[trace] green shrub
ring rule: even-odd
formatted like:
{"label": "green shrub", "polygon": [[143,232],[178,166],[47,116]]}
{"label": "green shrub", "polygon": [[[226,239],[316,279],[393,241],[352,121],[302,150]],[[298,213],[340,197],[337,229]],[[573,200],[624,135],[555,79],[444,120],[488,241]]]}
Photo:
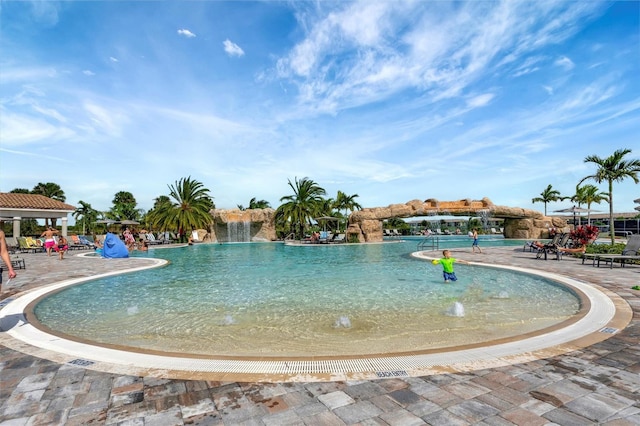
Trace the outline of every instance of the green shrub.
{"label": "green shrub", "polygon": [[607,254],[621,254],[626,244],[620,243],[616,243],[612,245],[610,244],[591,244],[587,246],[586,253]]}

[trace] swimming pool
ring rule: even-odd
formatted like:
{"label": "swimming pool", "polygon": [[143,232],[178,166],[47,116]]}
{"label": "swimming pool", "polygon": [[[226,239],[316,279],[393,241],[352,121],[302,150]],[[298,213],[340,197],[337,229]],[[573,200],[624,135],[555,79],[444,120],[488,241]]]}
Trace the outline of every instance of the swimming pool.
{"label": "swimming pool", "polygon": [[[443,285],[440,267],[410,257],[420,237],[394,243],[332,246],[293,247],[269,243],[202,245],[166,250],[152,250],[146,255],[169,259],[168,267],[100,279],[65,289],[42,300],[34,310],[39,322],[56,332],[105,345],[175,353],[251,357],[356,356],[430,350],[498,340],[553,326],[568,319],[580,309],[580,303],[573,292],[551,280],[517,272],[462,265],[455,267],[460,281]],[[441,238],[443,245],[453,249],[470,245],[467,237]],[[492,237],[480,242],[488,245],[521,245],[521,242]],[[464,316],[456,308],[456,301],[463,306]]]}

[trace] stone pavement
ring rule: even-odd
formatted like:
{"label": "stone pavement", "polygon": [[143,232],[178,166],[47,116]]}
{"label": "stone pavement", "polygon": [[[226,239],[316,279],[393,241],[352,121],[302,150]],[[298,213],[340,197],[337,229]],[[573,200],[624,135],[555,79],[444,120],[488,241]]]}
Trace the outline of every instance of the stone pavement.
{"label": "stone pavement", "polygon": [[[535,253],[523,252],[521,248],[504,247],[500,248],[483,248],[484,254],[472,254],[469,249],[452,250],[454,257],[477,262],[504,264],[559,273],[607,288],[624,298],[633,309],[633,320],[627,327],[606,340],[580,350],[552,358],[465,373],[361,381],[306,383],[246,383],[164,379],[118,375],[89,370],[76,365],[60,364],[31,356],[0,346],[0,425],[354,425],[640,425],[640,291],[631,290],[632,285],[640,285],[640,265],[634,265],[596,268],[570,256],[564,256],[561,261],[536,259]],[[81,259],[70,254],[64,261],[41,254],[24,254],[27,270],[18,270],[18,277],[2,288],[1,298],[59,280],[92,275],[128,265],[129,259]]]}

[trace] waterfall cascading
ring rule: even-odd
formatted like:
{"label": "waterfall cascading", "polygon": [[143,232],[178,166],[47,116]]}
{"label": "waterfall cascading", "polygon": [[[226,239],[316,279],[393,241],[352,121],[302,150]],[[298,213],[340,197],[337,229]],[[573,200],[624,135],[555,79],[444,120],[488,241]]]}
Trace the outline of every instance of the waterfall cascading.
{"label": "waterfall cascading", "polygon": [[231,221],[227,223],[227,242],[251,242],[251,237],[250,233],[251,229],[251,221]]}

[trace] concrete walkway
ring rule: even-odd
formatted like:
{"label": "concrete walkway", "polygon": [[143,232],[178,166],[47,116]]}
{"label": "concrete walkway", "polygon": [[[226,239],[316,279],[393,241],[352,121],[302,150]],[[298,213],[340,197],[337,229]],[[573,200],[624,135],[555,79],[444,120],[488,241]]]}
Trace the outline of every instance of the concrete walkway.
{"label": "concrete walkway", "polygon": [[[634,265],[595,268],[567,255],[561,261],[536,259],[535,253],[509,248],[483,248],[484,254],[473,254],[467,249],[453,250],[454,257],[471,261],[510,265],[553,272],[607,288],[625,299],[633,309],[634,316],[630,324],[607,340],[565,355],[502,367],[462,373],[361,381],[313,383],[247,383],[164,379],[119,375],[92,371],[77,365],[55,363],[0,346],[0,425],[113,425],[340,425],[349,424],[372,425],[546,425],[640,425],[640,291],[631,290],[632,285],[640,285],[640,266]],[[6,299],[21,292],[60,280],[92,275],[131,265],[132,259],[81,259],[71,254],[62,261],[42,254],[24,254],[27,270],[18,270],[18,278],[3,286],[0,298]],[[0,345],[7,336],[0,331]]]}

